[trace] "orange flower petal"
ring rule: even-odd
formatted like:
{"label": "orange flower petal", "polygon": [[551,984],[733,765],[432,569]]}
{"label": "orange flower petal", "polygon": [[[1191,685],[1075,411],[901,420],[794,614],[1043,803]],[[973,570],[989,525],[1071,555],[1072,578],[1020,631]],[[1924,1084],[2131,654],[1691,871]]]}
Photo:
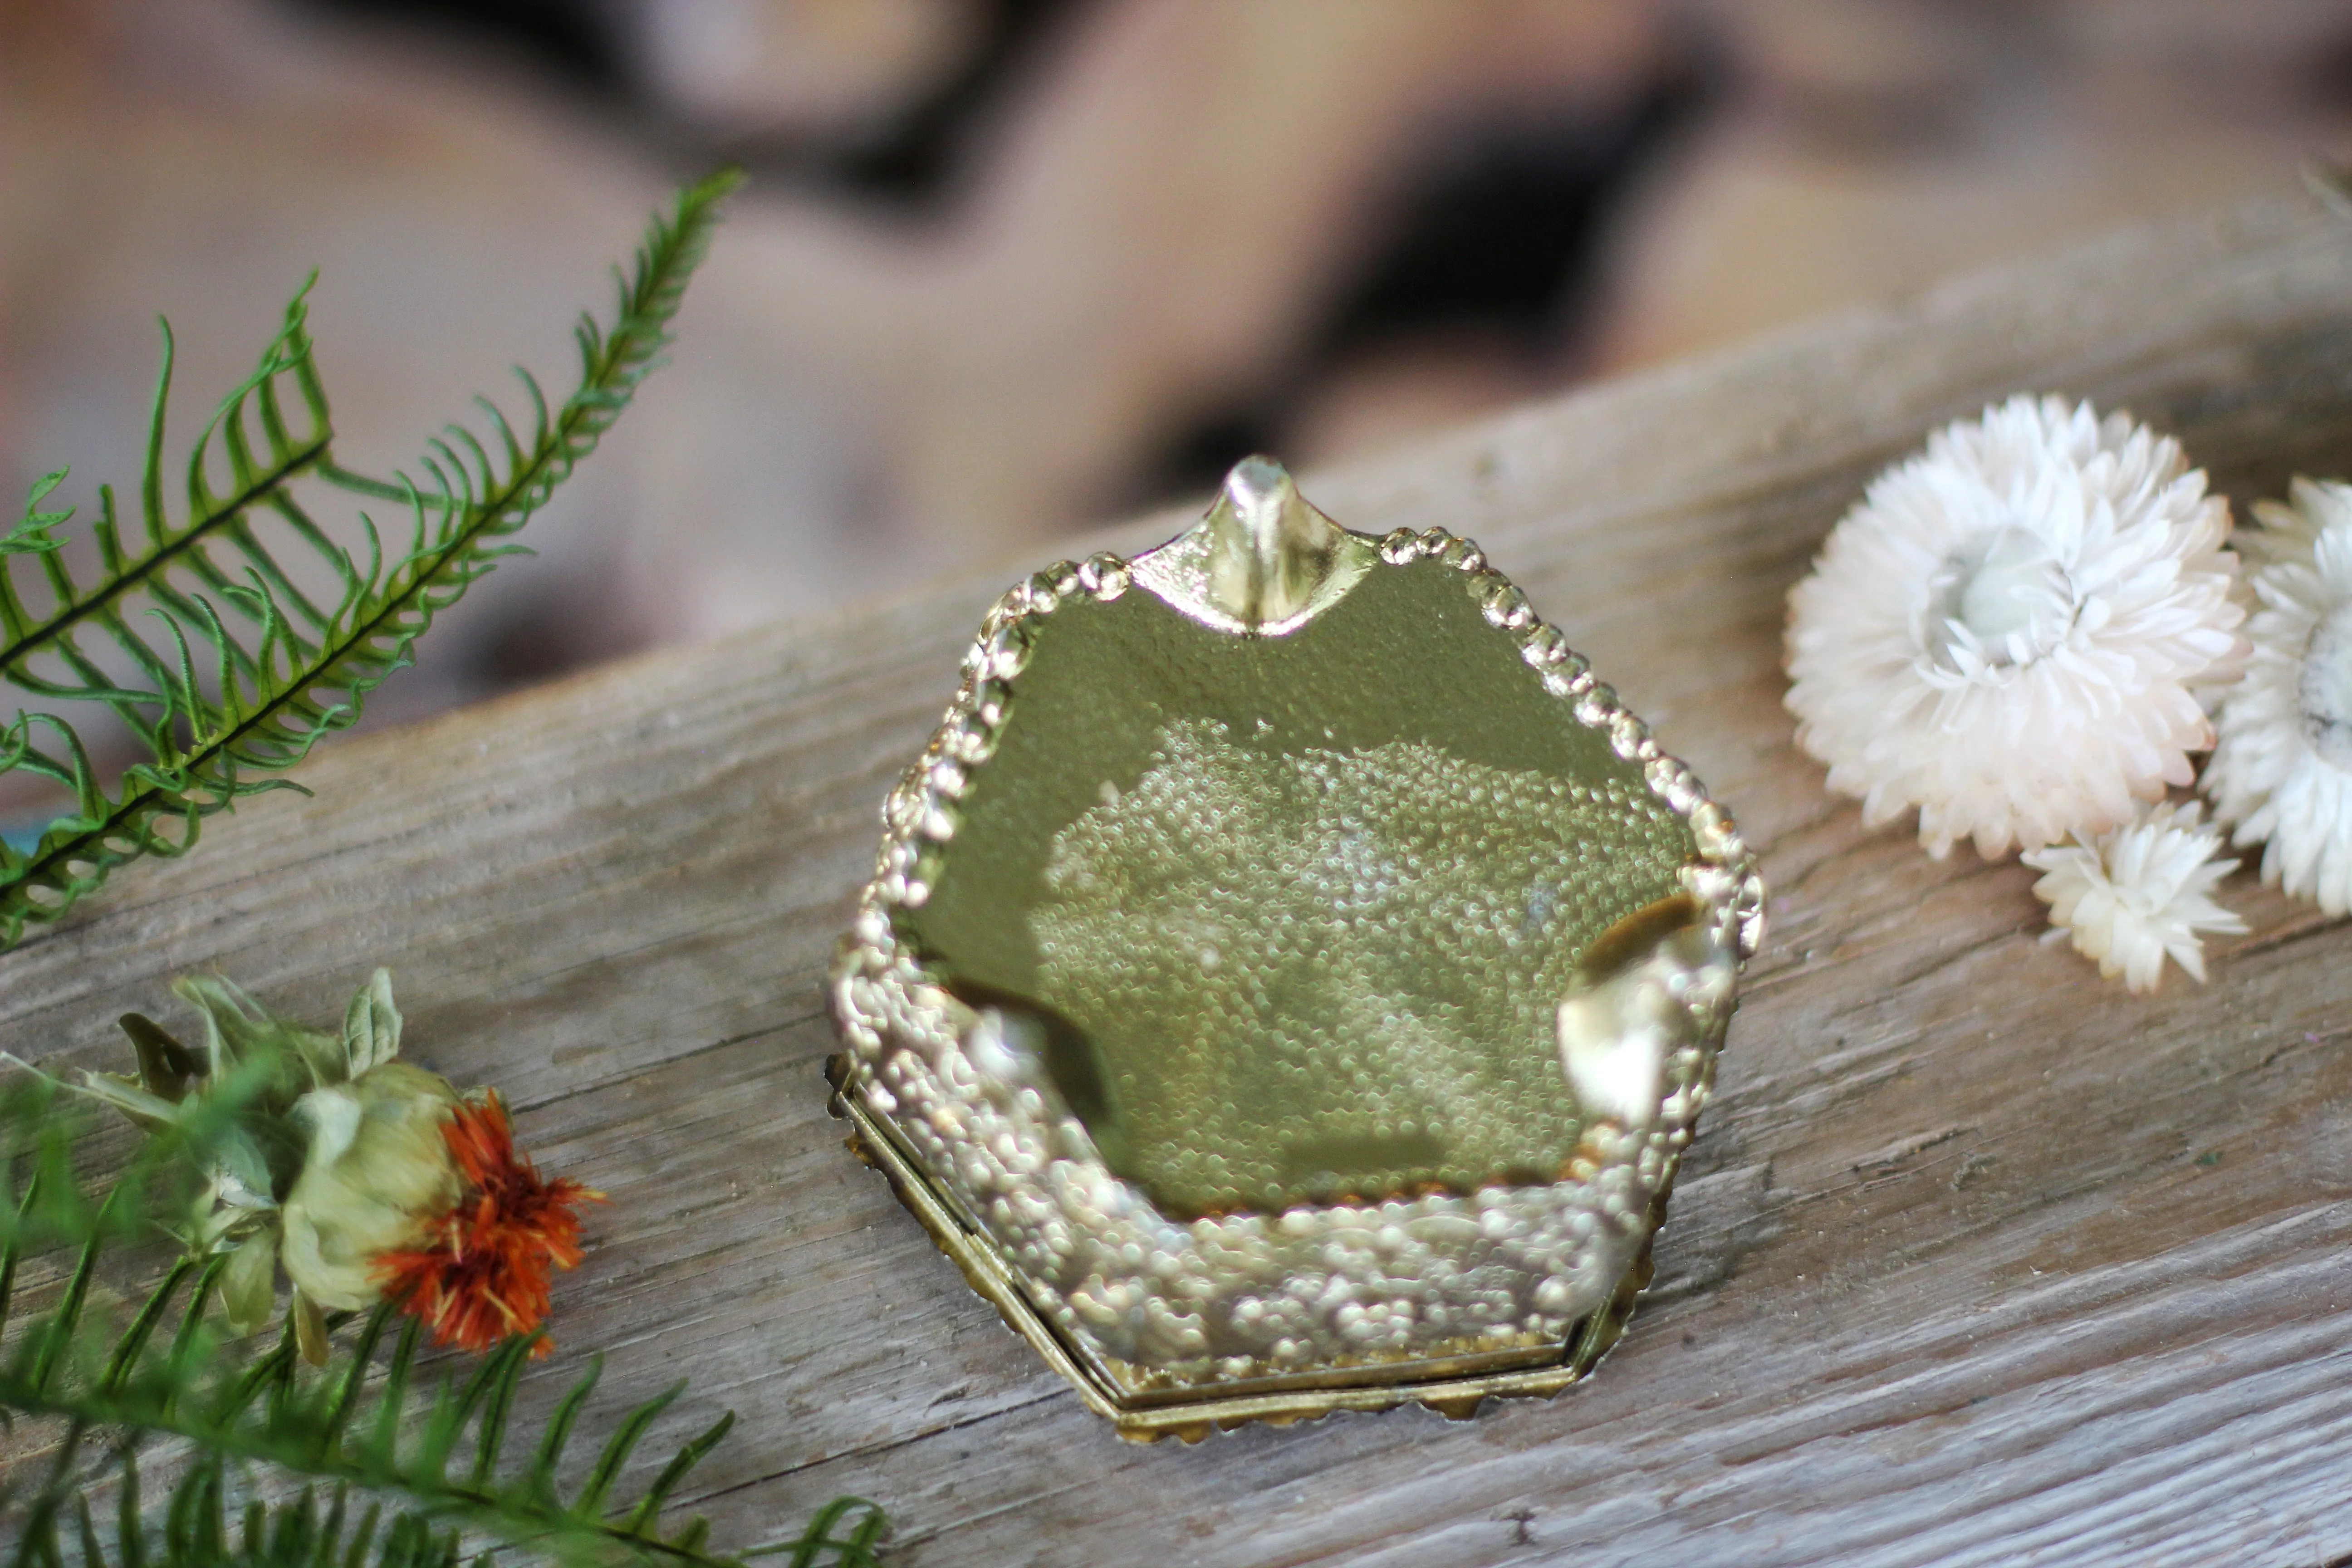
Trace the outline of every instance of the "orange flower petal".
{"label": "orange flower petal", "polygon": [[[378,1260],[378,1277],[388,1295],[428,1327],[436,1343],[484,1352],[509,1335],[536,1331],[550,1310],[550,1269],[569,1269],[580,1263],[578,1205],[604,1200],[604,1195],[565,1177],[547,1181],[513,1147],[510,1124],[501,1099],[492,1090],[478,1102],[461,1102],[442,1131],[468,1191],[436,1224],[425,1246],[384,1254]],[[531,1353],[544,1357],[552,1342],[542,1339]]]}

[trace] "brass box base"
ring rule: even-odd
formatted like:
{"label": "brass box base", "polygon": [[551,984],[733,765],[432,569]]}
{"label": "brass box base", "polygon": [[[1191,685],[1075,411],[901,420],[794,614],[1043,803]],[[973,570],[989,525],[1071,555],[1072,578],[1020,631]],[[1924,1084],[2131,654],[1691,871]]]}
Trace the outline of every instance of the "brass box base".
{"label": "brass box base", "polygon": [[835,1087],[830,1109],[852,1125],[851,1150],[887,1176],[896,1194],[980,1293],[993,1303],[1009,1326],[1074,1386],[1090,1409],[1112,1421],[1121,1437],[1148,1442],[1172,1436],[1190,1443],[1255,1420],[1281,1426],[1344,1410],[1378,1410],[1416,1401],[1452,1419],[1468,1419],[1486,1397],[1553,1396],[1589,1372],[1619,1337],[1652,1273],[1651,1252],[1645,1244],[1606,1307],[1574,1325],[1559,1345],[1511,1355],[1508,1368],[1492,1371],[1494,1358],[1475,1358],[1482,1370],[1455,1371],[1467,1358],[1403,1363],[1390,1368],[1356,1368],[1324,1375],[1348,1382],[1316,1382],[1316,1373],[1286,1380],[1286,1387],[1220,1394],[1213,1387],[1155,1389],[1141,1394],[1125,1390],[1032,1303],[991,1239],[964,1222],[858,1095],[845,1058],[835,1058],[829,1074]]}

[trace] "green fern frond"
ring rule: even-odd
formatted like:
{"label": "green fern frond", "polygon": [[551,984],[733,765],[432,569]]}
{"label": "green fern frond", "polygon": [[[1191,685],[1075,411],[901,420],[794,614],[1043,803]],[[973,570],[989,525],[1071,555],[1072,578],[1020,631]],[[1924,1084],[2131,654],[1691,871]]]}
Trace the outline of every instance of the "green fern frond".
{"label": "green fern frond", "polygon": [[[39,484],[0,564],[0,676],[44,703],[98,703],[121,721],[145,755],[109,791],[72,725],[45,710],[24,714],[0,732],[0,773],[19,768],[69,790],[75,804],[25,852],[0,844],[0,947],[16,942],[28,923],[54,920],[122,863],[142,855],[177,856],[194,842],[204,818],[257,793],[297,786],[277,774],[299,763],[323,735],[356,721],[365,695],[411,660],[414,641],[477,580],[521,547],[507,542],[596,446],[652,368],[737,175],[729,172],[680,193],[674,213],[654,220],[606,328],[584,314],[575,332],[582,362],[578,387],[553,410],[529,373],[519,372],[533,411],[525,437],[486,399],[488,441],[454,423],[430,441],[417,477],[375,479],[336,466],[331,415],[307,331],[307,282],[254,373],[224,400],[192,450],[177,521],[163,501],[164,416],[173,363],[168,329],[151,422],[136,538],[126,543],[110,489],[100,487],[97,577],[78,581],[49,536],[65,514],[33,511],[62,473]],[[307,479],[404,509],[404,539],[389,550],[373,520],[361,513],[364,552],[340,546],[300,503],[295,481]],[[332,603],[314,602],[256,528],[265,513],[337,584]],[[37,559],[46,600],[37,612],[9,562],[16,554]]]}
{"label": "green fern frond", "polygon": [[[269,558],[243,522],[252,507],[269,499],[322,458],[331,444],[331,425],[306,330],[308,296],[317,279],[313,272],[289,304],[282,331],[266,350],[256,371],[225,398],[195,444],[189,461],[185,521],[173,524],[163,501],[165,418],[173,370],[174,342],[168,322],[162,323],[162,364],[152,405],[141,501],[141,539],[127,550],[122,542],[111,487],[100,487],[101,514],[93,530],[101,568],[95,583],[80,584],[62,562],[45,562],[45,584],[53,600],[46,614],[30,614],[11,581],[0,576],[0,674],[43,693],[71,698],[91,695],[88,684],[41,681],[30,668],[35,655],[54,650],[68,657],[78,649],[74,634],[93,626],[117,637],[128,636],[125,609],[139,590],[154,585],[169,595],[165,607],[184,616],[194,607],[171,584],[172,569],[184,566],[200,585],[218,593],[236,581],[233,572],[261,569]],[[279,394],[279,383],[290,380],[307,407],[308,427],[298,437],[288,429]],[[216,437],[231,472],[227,496],[215,496],[208,473]],[[260,425],[266,447],[258,458],[252,448],[247,422]],[[331,558],[341,552],[320,536],[320,552]],[[211,547],[230,546],[226,569]]]}
{"label": "green fern frond", "polygon": [[[671,1498],[732,1426],[727,1415],[685,1443],[639,1488],[621,1484],[640,1447],[683,1385],[623,1414],[578,1481],[567,1482],[570,1458],[602,1365],[594,1360],[534,1436],[512,1430],[515,1394],[536,1337],[510,1338],[465,1377],[428,1379],[416,1369],[422,1324],[389,1305],[330,1320],[348,1339],[324,1369],[302,1364],[292,1324],[257,1353],[212,1329],[226,1258],[180,1259],[124,1323],[100,1310],[93,1286],[108,1251],[139,1232],[176,1152],[173,1136],[152,1138],[104,1198],[92,1199],[75,1180],[68,1135],[47,1084],[26,1074],[0,1095],[0,1130],[30,1169],[16,1203],[0,1212],[0,1326],[15,1304],[19,1260],[33,1249],[69,1248],[75,1261],[48,1310],[7,1332],[0,1356],[0,1413],[59,1422],[67,1432],[38,1485],[17,1484],[0,1505],[13,1518],[17,1564],[66,1564],[69,1544],[87,1568],[455,1564],[463,1551],[517,1553],[569,1565],[664,1564],[673,1568],[738,1568],[751,1557],[787,1557],[793,1568],[874,1568],[884,1516],[863,1500],[841,1499],[818,1512],[799,1539],[731,1557],[710,1548],[704,1520],[664,1524]],[[141,1444],[178,1438],[191,1455],[156,1525],[139,1503]],[[76,1456],[102,1439],[119,1497],[110,1548],[94,1521]],[[236,1500],[233,1478],[255,1466],[290,1479],[300,1491],[276,1503]]]}
{"label": "green fern frond", "polygon": [[[172,1490],[163,1531],[151,1531],[128,1509],[117,1518],[114,1550],[109,1552],[85,1499],[76,1498],[77,1539],[83,1568],[456,1568],[464,1560],[460,1532],[453,1527],[437,1531],[412,1515],[394,1514],[387,1521],[382,1503],[359,1498],[347,1487],[330,1488],[322,1500],[317,1489],[305,1488],[294,1498],[273,1506],[249,1500],[240,1510],[231,1504],[232,1481],[222,1460],[207,1458],[192,1466]],[[136,1459],[125,1457],[124,1502],[134,1509],[138,1500]],[[41,1542],[37,1561],[63,1561],[62,1541]]]}

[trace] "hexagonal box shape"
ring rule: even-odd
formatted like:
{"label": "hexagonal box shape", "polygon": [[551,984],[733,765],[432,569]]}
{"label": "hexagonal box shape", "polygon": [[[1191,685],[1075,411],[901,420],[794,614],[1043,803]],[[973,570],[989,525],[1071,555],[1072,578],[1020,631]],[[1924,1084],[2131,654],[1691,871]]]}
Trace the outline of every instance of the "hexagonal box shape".
{"label": "hexagonal box shape", "polygon": [[1307,503],[1277,464],[1241,463],[1200,525],[1143,556],[1055,565],[1013,589],[987,616],[944,724],[886,802],[883,849],[832,979],[846,1052],[835,1062],[835,1103],[866,1154],[1007,1320],[1129,1436],[1420,1400],[1464,1415],[1489,1394],[1556,1392],[1613,1342],[1648,1272],[1648,1247],[1708,1087],[1741,963],[1760,937],[1762,886],[1730,820],[1469,542],[1436,531],[1375,538],[1345,531]]}

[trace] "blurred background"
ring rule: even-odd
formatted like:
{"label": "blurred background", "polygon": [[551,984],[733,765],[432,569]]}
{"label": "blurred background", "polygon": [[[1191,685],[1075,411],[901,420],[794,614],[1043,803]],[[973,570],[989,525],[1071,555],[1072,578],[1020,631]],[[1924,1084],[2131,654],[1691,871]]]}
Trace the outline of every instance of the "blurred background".
{"label": "blurred background", "polygon": [[311,317],[348,465],[390,470],[480,390],[514,403],[511,362],[568,385],[573,312],[610,309],[608,270],[669,187],[730,159],[752,174],[686,309],[675,354],[612,439],[526,537],[541,558],[490,577],[423,647],[420,667],[371,700],[371,721],[416,715],[637,649],[798,616],[1026,548],[1155,503],[1204,497],[1226,464],[1255,449],[1308,468],[1646,363],[1721,344],[2074,235],[2292,184],[2298,163],[2352,133],[2352,5],[2324,0],[0,0],[0,485],[74,464],[63,498],[135,484],[162,311],[178,331],[181,437],[251,365],[297,284],[320,268]]}

